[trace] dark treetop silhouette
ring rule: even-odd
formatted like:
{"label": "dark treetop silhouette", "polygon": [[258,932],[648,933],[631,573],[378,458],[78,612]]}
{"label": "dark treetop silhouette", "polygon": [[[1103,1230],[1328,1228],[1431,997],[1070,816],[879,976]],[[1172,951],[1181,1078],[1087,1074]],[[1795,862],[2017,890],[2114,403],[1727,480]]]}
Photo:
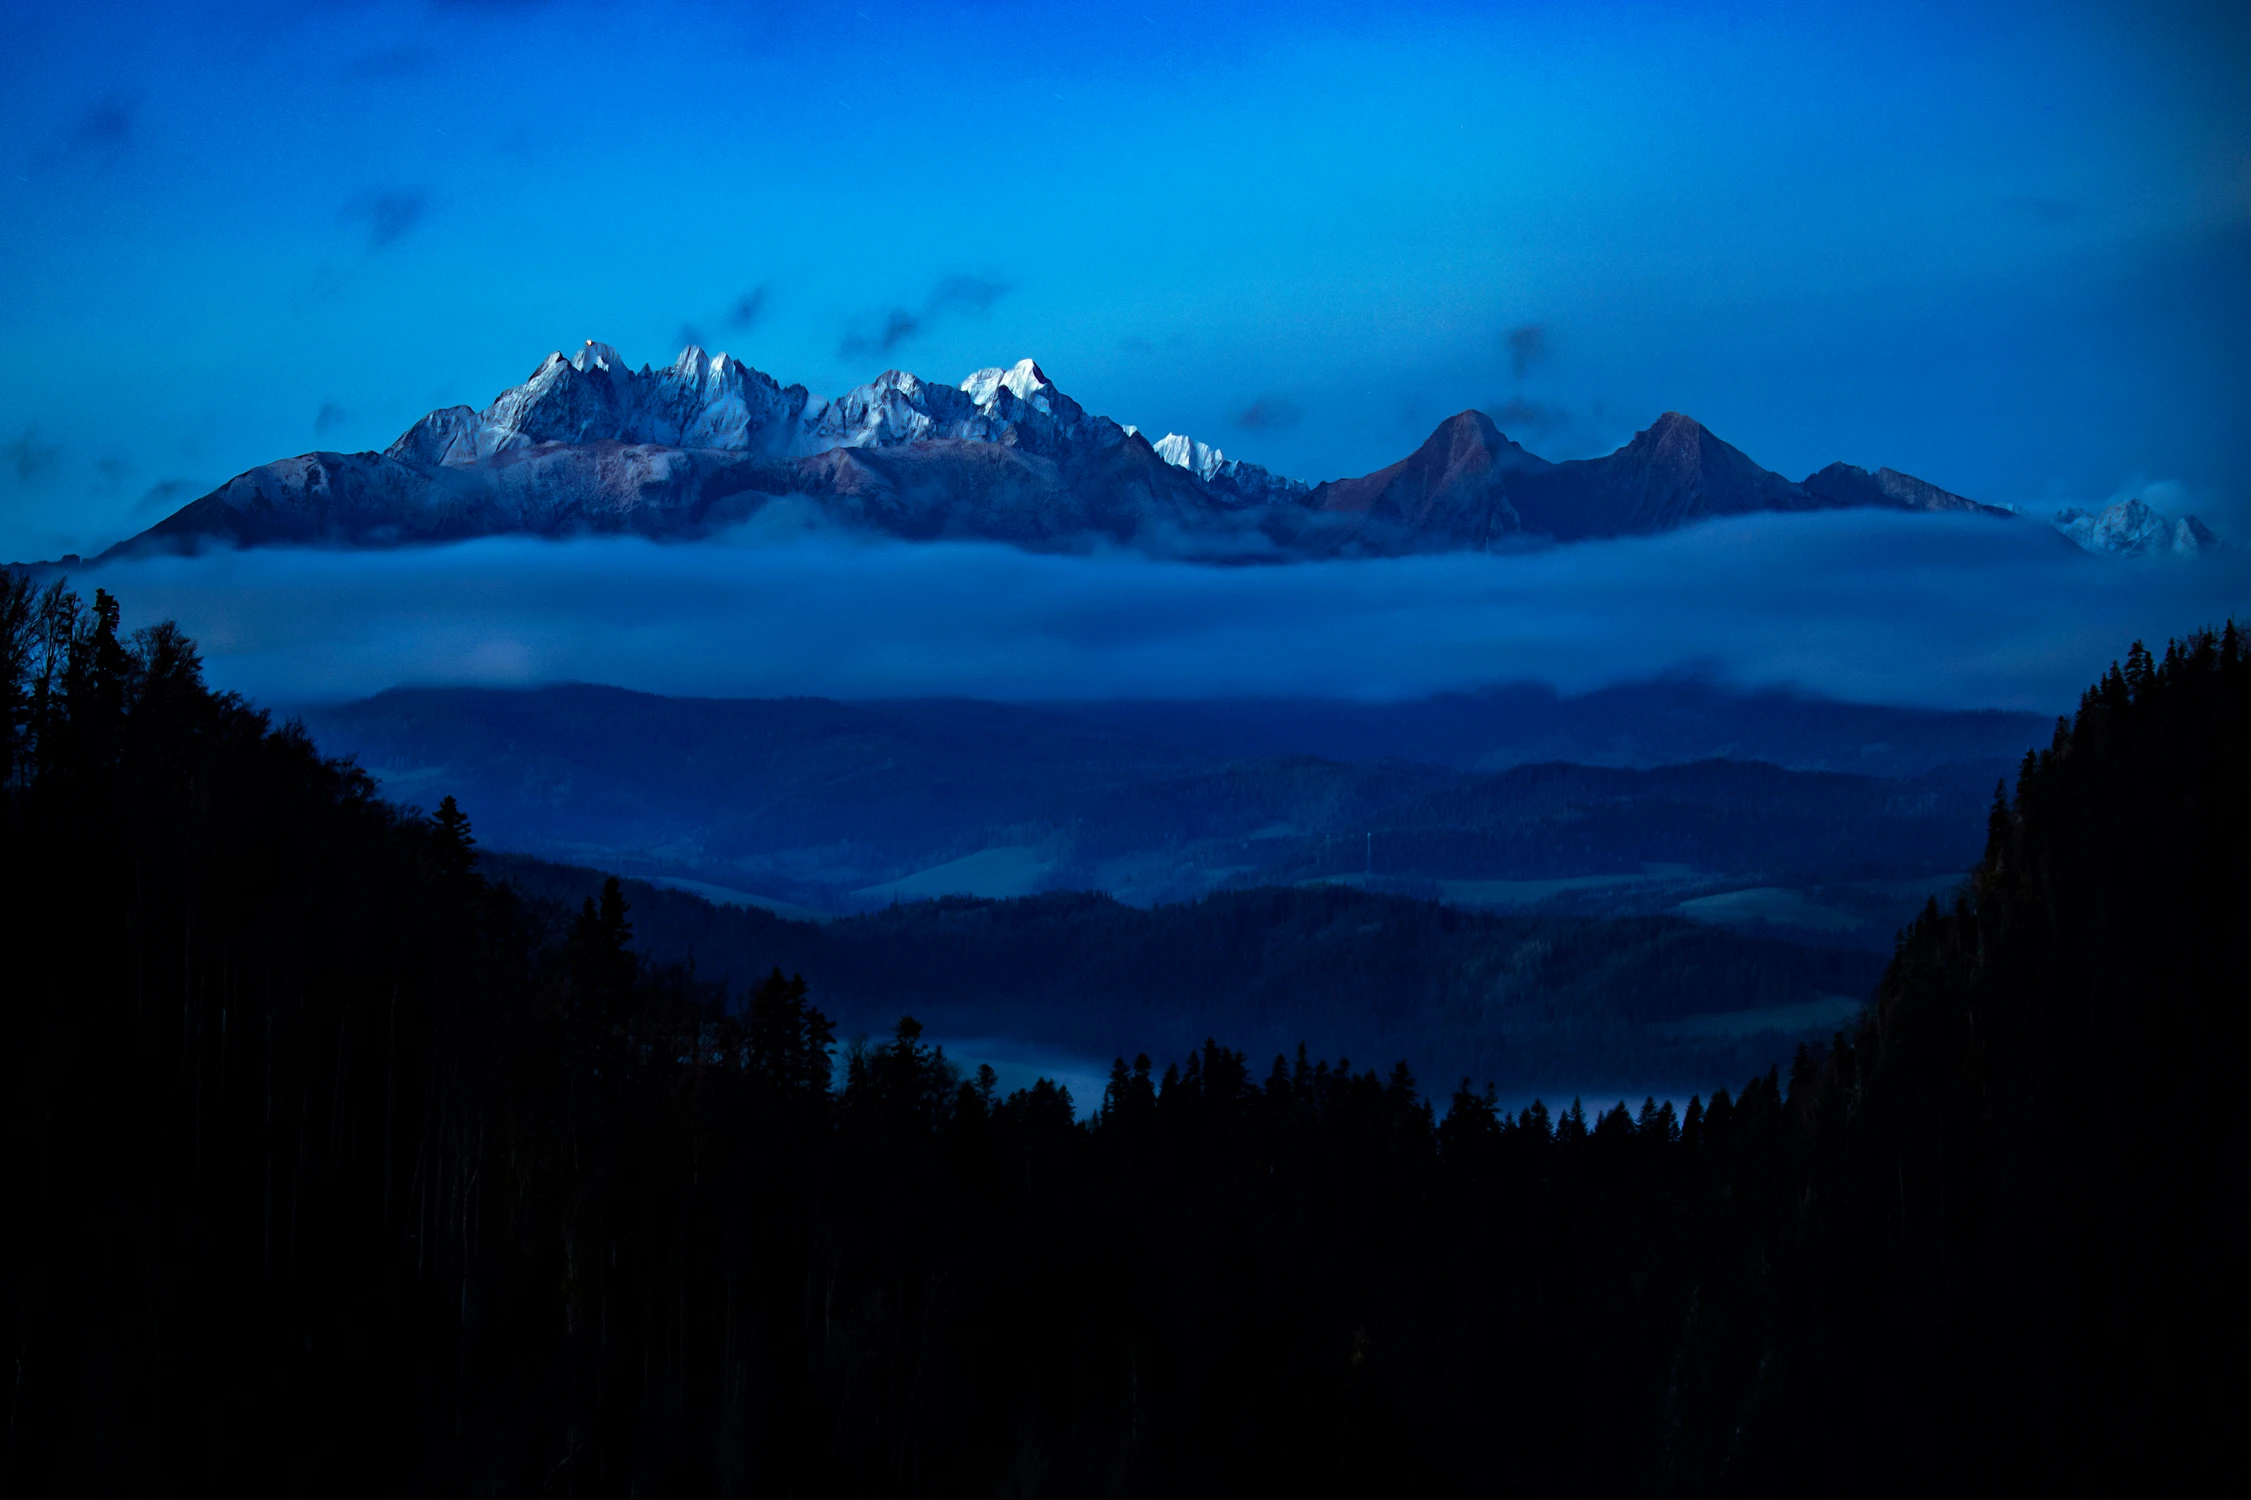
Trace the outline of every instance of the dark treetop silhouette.
{"label": "dark treetop silhouette", "polygon": [[10,579],[0,591],[9,1235],[0,1244],[0,1333],[12,1354],[3,1458],[11,1493],[996,1494],[1544,1491],[1702,1493],[2154,1485],[2243,1459],[2247,1118],[2235,1094],[2244,1046],[2248,661],[2233,627],[2114,668],[1994,807],[1984,860],[1958,900],[1904,932],[1875,1006],[1824,1052],[1685,1109],[1503,1111],[1465,1082],[1440,1117],[1404,1063],[1380,1073],[1284,1055],[1266,1067],[1212,1040],[1174,1063],[1119,1062],[1090,1124],[1052,1084],[1001,1096],[989,1072],[963,1078],[911,1020],[837,1058],[817,985],[772,973],[745,998],[635,956],[621,890],[561,911],[482,878],[467,820],[448,802],[431,818],[380,803],[365,777],[201,680],[191,643],[166,627],[119,639],[116,604]]}

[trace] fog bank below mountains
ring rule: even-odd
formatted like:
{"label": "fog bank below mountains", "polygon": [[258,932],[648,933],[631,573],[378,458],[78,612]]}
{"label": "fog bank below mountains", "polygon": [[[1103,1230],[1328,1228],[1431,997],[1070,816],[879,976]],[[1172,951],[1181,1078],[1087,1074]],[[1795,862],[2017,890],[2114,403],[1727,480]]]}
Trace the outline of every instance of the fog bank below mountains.
{"label": "fog bank below mountains", "polygon": [[1570,693],[1685,669],[1744,686],[1791,686],[1865,702],[2061,711],[2122,646],[2251,613],[2251,570],[2240,552],[2193,560],[2116,561],[2083,556],[2037,522],[1852,511],[1810,516],[1752,516],[1654,536],[1502,556],[1459,555],[1225,569],[1120,555],[1040,556],[993,544],[871,542],[767,530],[686,546],[610,537],[553,542],[508,538],[385,552],[262,550],[131,560],[78,574],[76,586],[110,588],[134,625],[174,617],[202,643],[212,682],[269,702],[342,699],[405,683],[518,685],[578,679],[683,695],[885,697],[956,695],[1006,699],[1300,695],[1396,699],[1502,682],[1539,681]]}

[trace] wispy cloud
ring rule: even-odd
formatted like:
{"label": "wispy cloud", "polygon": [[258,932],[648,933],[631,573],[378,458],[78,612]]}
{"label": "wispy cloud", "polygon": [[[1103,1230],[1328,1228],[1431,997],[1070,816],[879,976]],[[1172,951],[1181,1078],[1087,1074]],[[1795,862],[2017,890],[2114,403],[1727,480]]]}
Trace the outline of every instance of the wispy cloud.
{"label": "wispy cloud", "polygon": [[381,252],[401,242],[420,225],[433,205],[429,190],[420,187],[406,186],[380,190],[364,195],[346,207],[341,217],[345,224],[363,229],[370,252]]}
{"label": "wispy cloud", "polygon": [[769,295],[769,285],[761,283],[738,298],[728,311],[724,325],[732,331],[740,332],[752,329],[762,318]]}
{"label": "wispy cloud", "polygon": [[976,276],[957,274],[940,279],[918,311],[898,305],[879,315],[863,315],[852,322],[839,343],[839,357],[853,360],[873,355],[886,356],[927,331],[933,323],[959,312],[985,313],[1012,288],[1007,283]]}
{"label": "wispy cloud", "polygon": [[1285,397],[1270,395],[1254,400],[1237,412],[1234,418],[1235,426],[1252,431],[1278,431],[1293,428],[1303,419],[1303,409],[1299,404]]}
{"label": "wispy cloud", "polygon": [[177,508],[192,496],[195,486],[194,481],[174,478],[160,481],[150,487],[134,503],[131,513],[137,517],[169,512]]}
{"label": "wispy cloud", "polygon": [[40,441],[36,425],[26,426],[14,440],[0,446],[0,452],[12,467],[18,480],[27,484],[42,481],[59,466],[62,450],[60,444]]}
{"label": "wispy cloud", "polygon": [[1543,437],[1572,426],[1572,418],[1566,410],[1560,407],[1520,397],[1513,397],[1490,406],[1488,413],[1504,434],[1517,437]]}
{"label": "wispy cloud", "polygon": [[1011,289],[1006,283],[969,275],[951,275],[941,280],[933,290],[926,304],[925,316],[933,318],[958,309],[982,313],[988,311],[996,301]]}
{"label": "wispy cloud", "polygon": [[31,155],[31,163],[42,171],[74,165],[79,168],[114,165],[135,145],[138,134],[139,98],[131,93],[108,93],[91,100],[74,118],[46,138],[46,143]]}
{"label": "wispy cloud", "polygon": [[1516,326],[1502,335],[1501,340],[1508,353],[1513,376],[1519,380],[1551,358],[1553,347],[1549,329],[1545,324],[1533,322]]}
{"label": "wispy cloud", "polygon": [[[769,296],[769,284],[761,283],[741,294],[720,316],[716,325],[727,333],[741,335],[753,330],[763,319]],[[701,319],[682,322],[675,338],[676,346],[683,350],[692,347],[712,351],[715,346]]]}
{"label": "wispy cloud", "polygon": [[904,308],[893,308],[883,317],[881,330],[873,334],[848,332],[839,344],[839,355],[849,358],[878,354],[887,355],[921,332],[922,320]]}
{"label": "wispy cloud", "polygon": [[117,153],[131,144],[134,138],[137,107],[133,100],[120,96],[110,96],[93,102],[81,116],[70,137],[71,144],[78,149],[101,153]]}

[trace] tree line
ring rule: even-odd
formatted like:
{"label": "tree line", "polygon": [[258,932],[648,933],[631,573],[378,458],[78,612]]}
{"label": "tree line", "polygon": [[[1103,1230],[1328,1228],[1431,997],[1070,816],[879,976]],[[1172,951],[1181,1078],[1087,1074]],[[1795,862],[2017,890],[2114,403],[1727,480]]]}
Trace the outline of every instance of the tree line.
{"label": "tree line", "polygon": [[964,1073],[903,1016],[881,1041],[841,1044],[810,980],[774,971],[743,993],[633,951],[634,914],[618,884],[561,913],[482,873],[470,820],[447,798],[431,816],[383,803],[367,776],[203,678],[193,644],[170,626],[123,635],[116,601],[9,576],[0,586],[7,1203],[0,1331],[10,1355],[4,1467],[10,1493],[906,1495],[1398,1491],[1719,1494],[2146,1481],[2241,1459],[2246,1328],[2228,1288],[2246,1264],[2251,1138],[2234,1095],[2243,1041],[2246,651],[2232,626],[2114,668],[1992,809],[1985,858],[1957,902],[1904,932],[1876,1002],[1849,1036],[1688,1107],[1503,1109],[1479,1081],[1426,1089],[1407,1065],[1248,1056],[1213,1039],[1173,1059],[1121,1058],[1088,1118],[1052,1083],[1004,1093],[989,1070]]}
{"label": "tree line", "polygon": [[[815,923],[627,880],[639,952],[661,960],[692,956],[709,975],[757,977],[773,966],[820,977],[821,1003],[844,1035],[883,1031],[905,1009],[941,1036],[1015,1039],[1094,1059],[1139,1051],[1178,1059],[1213,1034],[1265,1058],[1305,1042],[1328,1054],[1410,1059],[1435,1077],[1469,1074],[1517,1098],[1543,1087],[1685,1095],[1787,1061],[1797,1036],[1773,1031],[1711,1036],[1685,1035],[1676,1023],[1721,1012],[1753,1012],[1873,992],[1886,960],[1866,951],[1818,947],[1669,916],[1588,917],[1470,912],[1428,901],[1325,884],[1213,892],[1193,900],[1141,908],[1095,892],[1052,892],[1003,900],[948,896]],[[601,872],[500,854],[483,865],[536,908],[558,903],[568,912],[603,885]]]}

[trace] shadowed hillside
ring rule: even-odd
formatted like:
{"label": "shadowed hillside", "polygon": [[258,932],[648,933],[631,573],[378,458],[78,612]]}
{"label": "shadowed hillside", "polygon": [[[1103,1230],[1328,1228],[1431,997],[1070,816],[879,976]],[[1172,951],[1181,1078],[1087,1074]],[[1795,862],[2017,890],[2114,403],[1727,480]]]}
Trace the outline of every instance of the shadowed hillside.
{"label": "shadowed hillside", "polygon": [[395,800],[427,805],[450,791],[475,808],[490,846],[681,883],[719,899],[829,914],[949,893],[997,897],[1096,888],[1138,905],[1189,900],[1212,891],[1315,880],[1346,881],[1475,908],[1650,915],[1742,890],[1788,889],[1818,911],[1818,929],[1880,953],[1923,896],[1901,884],[1958,877],[1974,857],[1990,789],[2044,728],[2035,716],[1889,709],[1670,681],[1567,699],[1534,687],[1389,705],[1278,701],[1020,706],[959,700],[864,702],[663,698],[582,684],[529,690],[406,689],[304,712],[324,750],[355,755]]}

